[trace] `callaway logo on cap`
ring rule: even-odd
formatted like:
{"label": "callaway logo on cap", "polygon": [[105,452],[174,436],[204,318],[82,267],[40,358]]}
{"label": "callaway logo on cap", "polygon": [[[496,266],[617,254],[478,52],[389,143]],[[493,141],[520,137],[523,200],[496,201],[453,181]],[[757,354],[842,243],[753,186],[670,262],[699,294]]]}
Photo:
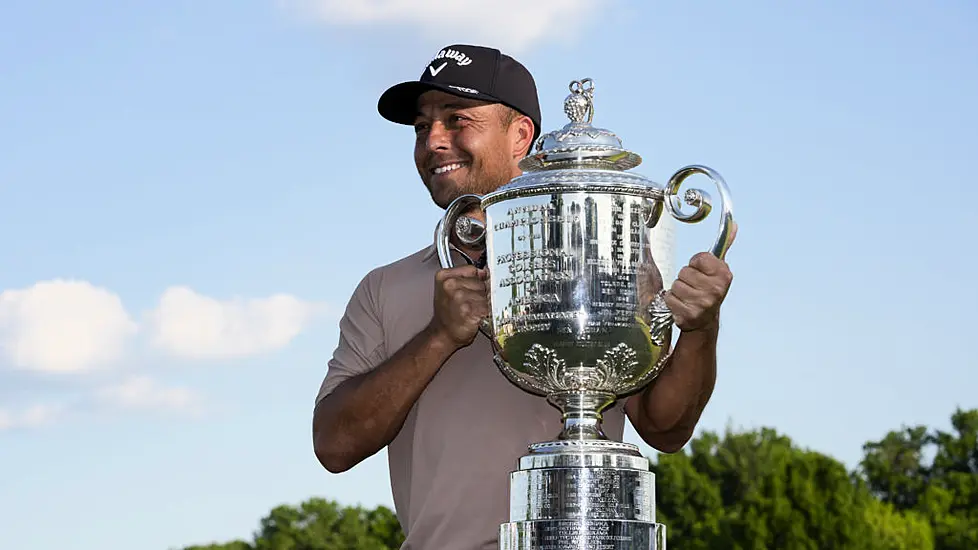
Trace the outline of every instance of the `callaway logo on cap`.
{"label": "callaway logo on cap", "polygon": [[430,61],[417,81],[407,81],[393,86],[384,92],[378,101],[378,110],[383,117],[395,123],[413,125],[417,112],[417,101],[419,96],[428,90],[437,89],[454,95],[507,105],[527,116],[535,123],[534,140],[539,136],[541,117],[535,82],[528,70],[520,63],[496,49],[470,45],[451,45],[440,50]]}

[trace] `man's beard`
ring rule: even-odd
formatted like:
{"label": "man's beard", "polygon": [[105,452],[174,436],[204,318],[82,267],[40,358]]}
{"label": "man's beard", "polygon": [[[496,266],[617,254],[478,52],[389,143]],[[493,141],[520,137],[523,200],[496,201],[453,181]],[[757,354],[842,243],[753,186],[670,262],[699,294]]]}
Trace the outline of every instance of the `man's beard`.
{"label": "man's beard", "polygon": [[488,176],[484,174],[474,175],[470,173],[463,182],[452,188],[430,189],[430,193],[433,200],[440,208],[445,209],[456,199],[460,196],[468,194],[473,194],[481,196],[491,192],[508,183],[510,178],[498,175]]}

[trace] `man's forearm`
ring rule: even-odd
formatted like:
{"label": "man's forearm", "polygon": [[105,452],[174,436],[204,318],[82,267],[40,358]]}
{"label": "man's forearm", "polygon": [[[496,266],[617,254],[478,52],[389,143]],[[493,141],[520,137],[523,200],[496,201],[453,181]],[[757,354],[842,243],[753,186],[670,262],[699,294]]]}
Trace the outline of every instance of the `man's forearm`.
{"label": "man's forearm", "polygon": [[682,448],[689,439],[713,391],[716,375],[716,347],[718,332],[718,322],[697,331],[681,333],[669,364],[652,384],[639,393],[629,398],[625,408],[633,425],[642,439],[651,446],[663,452],[675,452]]}
{"label": "man's forearm", "polygon": [[344,382],[318,404],[314,413],[313,436],[316,456],[327,470],[335,473],[347,470],[384,447],[396,436],[411,408],[432,378],[444,363],[457,349],[450,340],[430,328],[426,328],[411,340],[388,360],[370,372]]}

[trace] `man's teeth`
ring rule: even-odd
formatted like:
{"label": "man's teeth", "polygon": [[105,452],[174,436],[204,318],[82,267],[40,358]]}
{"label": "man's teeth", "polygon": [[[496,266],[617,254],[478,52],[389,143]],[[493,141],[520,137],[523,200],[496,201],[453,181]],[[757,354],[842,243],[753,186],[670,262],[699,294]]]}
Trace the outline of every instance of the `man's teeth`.
{"label": "man's teeth", "polygon": [[435,175],[443,174],[457,169],[462,167],[463,165],[461,162],[452,164],[436,168],[433,171]]}

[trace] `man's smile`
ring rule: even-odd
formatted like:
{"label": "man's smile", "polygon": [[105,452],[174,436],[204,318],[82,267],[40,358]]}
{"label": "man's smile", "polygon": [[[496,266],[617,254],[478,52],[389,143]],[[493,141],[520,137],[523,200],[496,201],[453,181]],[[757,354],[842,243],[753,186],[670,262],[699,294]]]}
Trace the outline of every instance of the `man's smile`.
{"label": "man's smile", "polygon": [[432,169],[431,173],[435,175],[441,175],[449,173],[459,169],[467,165],[467,163],[463,162],[454,162],[440,165]]}

